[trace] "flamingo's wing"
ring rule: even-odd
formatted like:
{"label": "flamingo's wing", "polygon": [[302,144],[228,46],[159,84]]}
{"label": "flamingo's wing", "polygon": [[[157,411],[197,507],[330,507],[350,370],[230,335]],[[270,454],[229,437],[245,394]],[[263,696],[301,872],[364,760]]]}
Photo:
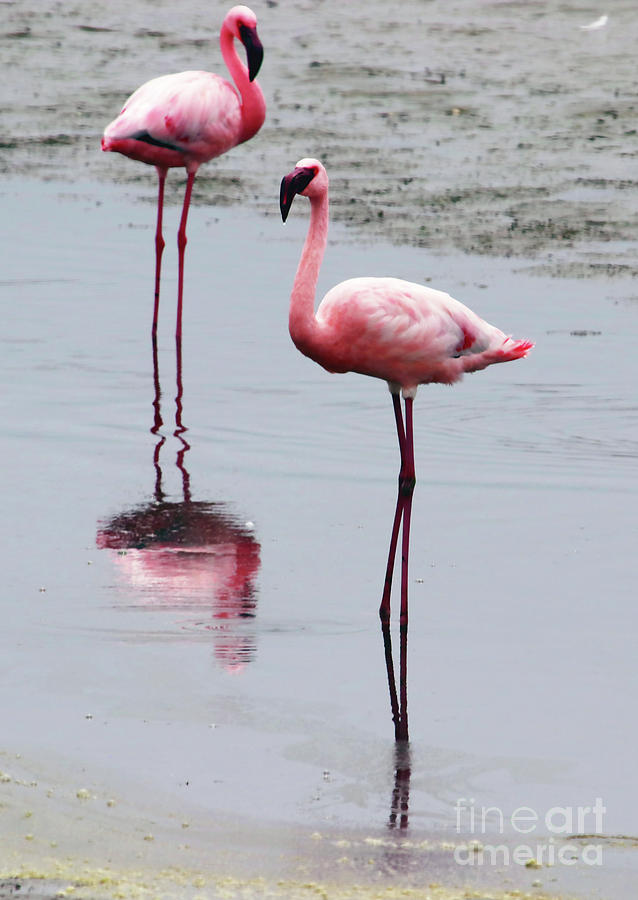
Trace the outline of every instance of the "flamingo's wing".
{"label": "flamingo's wing", "polygon": [[241,114],[239,97],[231,84],[215,74],[202,71],[189,71],[155,78],[138,88],[126,102],[119,116],[106,128],[105,137],[116,140],[133,139],[191,155],[203,161],[221,154],[235,145],[241,130]]}
{"label": "flamingo's wing", "polygon": [[371,354],[394,355],[400,354],[403,359],[422,358],[425,353],[438,357],[452,355],[463,351],[479,337],[477,328],[471,329],[472,322],[466,313],[475,318],[468,309],[443,292],[396,278],[355,278],[341,283],[327,293],[317,312],[317,320],[329,324],[339,324],[339,331],[346,336],[349,343],[368,347]]}
{"label": "flamingo's wing", "polygon": [[493,360],[485,355],[489,347],[503,347],[506,336],[446,293],[424,286],[394,278],[357,278],[341,283],[326,294],[317,312],[317,320],[333,338],[326,367],[333,371],[356,371],[405,385],[438,381],[449,383],[456,381],[464,372],[483,367]]}

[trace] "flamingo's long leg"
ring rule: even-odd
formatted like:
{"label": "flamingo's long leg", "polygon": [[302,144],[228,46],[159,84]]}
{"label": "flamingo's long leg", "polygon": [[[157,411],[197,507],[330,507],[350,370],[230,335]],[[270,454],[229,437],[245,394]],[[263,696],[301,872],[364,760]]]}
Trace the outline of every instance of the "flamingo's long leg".
{"label": "flamingo's long leg", "polygon": [[416,484],[413,439],[413,398],[405,397],[405,456],[399,490],[404,499],[402,542],[401,608],[400,613],[400,621],[407,629],[408,619],[408,574],[410,523],[413,491]]}
{"label": "flamingo's long leg", "polygon": [[399,489],[392,530],[386,574],[382,600],[379,612],[380,614],[391,707],[396,739],[400,740],[400,711],[394,671],[390,627],[390,601],[394,564],[399,532],[404,510],[405,499]]}
{"label": "flamingo's long leg", "polygon": [[188,173],[187,181],[178,235],[178,297],[176,331],[176,340],[181,340],[182,328],[183,278],[184,280],[184,261],[185,249],[187,241],[186,232],[186,226],[195,174],[197,174],[193,171]]}
{"label": "flamingo's long leg", "polygon": [[400,399],[400,395],[392,392],[392,397],[401,461],[399,476],[399,488],[397,498],[397,502],[391,535],[382,599],[379,612],[382,623],[389,623],[390,617],[390,598],[395,559],[399,532],[403,515],[404,500],[401,487],[405,466],[405,445],[406,441]]}
{"label": "flamingo's long leg", "polygon": [[402,729],[401,722],[401,714],[394,670],[390,628],[390,603],[394,566],[400,528],[403,519],[406,499],[402,490],[406,461],[405,450],[406,439],[399,393],[392,393],[392,397],[401,459],[397,500],[391,535],[382,599],[379,611],[381,620],[386,666],[391,707],[396,739],[401,740]]}
{"label": "flamingo's long leg", "polygon": [[404,513],[405,503],[405,497],[402,495],[399,487],[392,529],[381,604],[379,609],[379,613],[382,624],[389,624],[390,620],[390,601],[394,567],[399,533]]}
{"label": "flamingo's long leg", "polygon": [[405,443],[406,439],[400,400],[400,394],[398,393],[392,393],[392,399],[400,451],[401,463],[403,468],[405,453]]}
{"label": "flamingo's long leg", "polygon": [[154,419],[153,427],[150,430],[152,434],[157,434],[163,423],[161,415],[161,389],[159,371],[158,350],[156,341],[152,341],[152,348],[153,370],[154,399],[153,401]]}
{"label": "flamingo's long leg", "polygon": [[413,493],[416,481],[415,474],[413,438],[413,398],[405,397],[405,463],[403,479],[400,489],[404,499],[402,533],[401,607],[400,614],[400,702],[399,729],[396,739],[408,741],[407,689],[407,646],[408,624],[408,584],[409,546],[412,500]]}
{"label": "flamingo's long leg", "polygon": [[401,720],[398,696],[394,671],[392,648],[390,628],[389,622],[382,622],[382,629],[386,667],[390,699],[392,718],[395,730],[395,736],[396,740],[400,740],[400,722]]}
{"label": "flamingo's long leg", "polygon": [[409,740],[408,722],[407,699],[407,626],[400,625],[400,653],[399,676],[399,716],[398,725],[395,729],[395,740],[406,742]]}
{"label": "flamingo's long leg", "polygon": [[161,270],[161,261],[165,243],[162,232],[163,211],[164,201],[164,192],[167,169],[157,166],[158,181],[157,219],[155,240],[156,258],[155,277],[153,321],[152,328],[152,334],[153,342],[156,342],[158,318],[160,286]]}

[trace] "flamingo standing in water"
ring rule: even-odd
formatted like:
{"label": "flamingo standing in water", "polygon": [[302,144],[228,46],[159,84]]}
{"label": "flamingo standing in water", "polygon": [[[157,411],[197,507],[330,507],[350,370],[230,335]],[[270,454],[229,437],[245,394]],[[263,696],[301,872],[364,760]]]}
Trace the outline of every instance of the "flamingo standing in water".
{"label": "flamingo standing in water", "polygon": [[[186,241],[186,224],[194,179],[200,165],[254,136],[265,120],[265,101],[261,90],[255,79],[263,60],[263,48],[257,34],[256,15],[247,6],[235,6],[225,15],[220,34],[221,53],[237,88],[219,75],[203,71],[188,71],[159,77],[146,82],[131,95],[117,118],[106,127],[102,141],[103,151],[115,151],[139,161],[156,166],[159,180],[156,237],[155,297],[152,334],[155,341],[157,328],[161,260],[164,247],[162,223],[165,180],[168,168],[184,166],[187,172],[187,181],[178,235],[178,300],[176,338],[181,339],[184,256]],[[234,39],[240,40],[246,50],[248,67],[242,63],[235,50]]]}
{"label": "flamingo standing in water", "polygon": [[[413,402],[419,385],[435,382],[453,385],[467,372],[473,372],[494,364],[525,357],[534,344],[528,341],[513,340],[446,293],[408,281],[387,277],[360,277],[347,280],[330,289],[315,312],[315,294],[319,270],[326,247],[329,221],[329,184],[326,170],[318,160],[309,158],[300,160],[292,172],[282,178],[279,209],[285,222],[296,193],[309,198],[311,207],[310,226],[292,289],[289,314],[289,329],[293,341],[301,352],[332,373],[354,372],[386,380],[392,397],[400,452],[399,489],[380,611],[386,655],[392,710],[397,740],[407,740],[407,684],[408,572],[409,537],[412,497],[416,481],[413,442]],[[391,585],[399,533],[403,522],[400,624],[401,634],[400,709],[395,688],[389,630]],[[405,424],[400,403],[401,391],[405,402]]]}

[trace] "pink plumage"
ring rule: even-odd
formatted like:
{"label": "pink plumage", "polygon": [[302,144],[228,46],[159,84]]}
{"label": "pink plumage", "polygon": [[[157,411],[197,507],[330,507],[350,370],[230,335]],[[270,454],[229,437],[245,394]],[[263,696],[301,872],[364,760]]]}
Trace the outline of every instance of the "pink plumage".
{"label": "pink plumage", "polygon": [[[263,49],[257,34],[256,15],[247,6],[235,6],[226,15],[220,33],[220,44],[223,57],[235,85],[218,75],[204,71],[187,71],[155,78],[145,83],[129,97],[117,118],[106,127],[102,141],[102,150],[121,153],[135,160],[156,166],[159,179],[156,244],[155,303],[152,335],[156,335],[162,250],[164,246],[162,220],[165,178],[168,168],[185,166],[188,176],[178,236],[179,259],[177,337],[181,336],[184,249],[186,244],[186,223],[194,178],[201,164],[224,153],[255,135],[265,120],[265,100],[256,79],[263,57]],[[242,63],[235,50],[234,40],[238,40],[245,46],[248,65]]]}
{"label": "pink plumage", "polygon": [[[302,159],[281,182],[280,207],[284,222],[296,193],[309,198],[311,207],[310,226],[291,292],[289,316],[289,331],[297,349],[331,372],[355,372],[386,380],[391,391],[401,458],[398,494],[380,610],[392,712],[397,740],[407,741],[407,652],[409,531],[415,476],[413,437],[413,401],[419,385],[435,382],[453,384],[465,373],[480,370],[490,365],[526,357],[533,343],[512,339],[445,292],[395,278],[366,277],[349,279],[328,290],[315,313],[315,295],[318,276],[327,241],[329,220],[328,177],[323,165],[316,159]],[[390,636],[390,597],[398,538],[402,526],[400,693],[396,688]],[[400,403],[401,390],[405,401],[405,424]]]}
{"label": "pink plumage", "polygon": [[204,71],[187,71],[156,78],[141,86],[128,100],[117,118],[106,128],[102,142],[102,149],[119,152],[134,159],[154,165],[183,166],[189,171],[203,163],[222,154],[238,144],[241,131],[241,106],[238,94],[229,82],[217,75]]}
{"label": "pink plumage", "polygon": [[[325,342],[319,357],[307,354],[333,373],[351,371],[381,378],[410,390],[421,384],[436,382],[451,384],[460,379],[464,373],[480,370],[491,364],[516,359],[526,355],[531,346],[529,342],[513,340],[475,315],[471,310],[444,292],[395,278],[361,277],[345,281],[332,288],[324,297],[316,313],[317,336]],[[293,341],[299,326],[293,322]]]}

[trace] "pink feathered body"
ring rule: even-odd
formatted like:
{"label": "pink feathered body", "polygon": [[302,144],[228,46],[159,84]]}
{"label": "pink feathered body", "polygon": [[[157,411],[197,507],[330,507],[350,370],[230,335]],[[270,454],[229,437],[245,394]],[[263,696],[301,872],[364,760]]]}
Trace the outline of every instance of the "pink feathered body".
{"label": "pink feathered body", "polygon": [[[103,148],[115,151],[145,163],[170,167],[203,163],[224,153],[245,139],[242,135],[241,101],[234,87],[224,78],[206,71],[187,71],[153,78],[136,90],[126,102],[118,117],[108,125],[104,133]],[[146,143],[128,136],[140,132],[147,132],[156,143]],[[161,142],[180,149],[158,146]]]}
{"label": "pink feathered body", "polygon": [[389,277],[362,277],[347,280],[333,287],[324,297],[316,313],[317,337],[325,335],[328,340],[322,341],[320,358],[313,357],[312,346],[304,347],[303,329],[296,336],[294,323],[290,334],[299,348],[331,372],[352,371],[386,380],[406,388],[433,382],[453,384],[466,372],[475,372],[492,364],[524,357],[532,344],[526,341],[515,341],[479,317],[463,304],[444,292],[403,280]]}

